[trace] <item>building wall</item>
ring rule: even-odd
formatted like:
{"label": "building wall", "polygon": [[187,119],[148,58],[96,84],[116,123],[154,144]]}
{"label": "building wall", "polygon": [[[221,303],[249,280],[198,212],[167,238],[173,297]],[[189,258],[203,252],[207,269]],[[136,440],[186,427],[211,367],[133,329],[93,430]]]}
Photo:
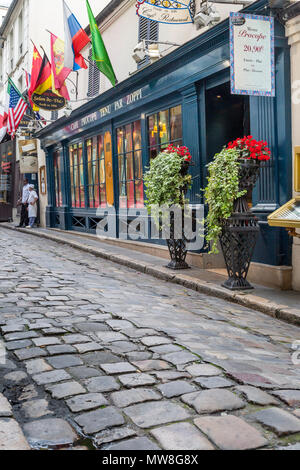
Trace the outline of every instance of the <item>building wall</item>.
{"label": "building wall", "polygon": [[[300,145],[300,67],[300,16],[299,16],[288,22],[286,30],[291,48],[291,71],[292,93],[292,130],[293,148]],[[294,237],[293,244],[293,288],[300,291],[300,239]],[[300,196],[300,193],[294,192],[295,196]]]}

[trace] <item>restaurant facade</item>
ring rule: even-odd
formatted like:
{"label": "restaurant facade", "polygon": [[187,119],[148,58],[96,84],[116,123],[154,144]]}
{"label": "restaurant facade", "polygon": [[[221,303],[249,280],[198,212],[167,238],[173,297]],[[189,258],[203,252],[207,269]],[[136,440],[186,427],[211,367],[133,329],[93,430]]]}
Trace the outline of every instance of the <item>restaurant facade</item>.
{"label": "restaurant facade", "polygon": [[[144,207],[145,198],[143,176],[150,160],[170,144],[188,146],[193,157],[193,185],[188,197],[193,207],[204,205],[202,190],[206,185],[207,165],[228,142],[240,136],[252,134],[256,139],[267,141],[272,152],[272,160],[263,164],[260,180],[251,197],[252,212],[259,218],[261,231],[254,258],[257,276],[271,277],[276,285],[283,287],[291,261],[291,242],[285,230],[269,227],[266,217],[292,197],[292,179],[290,53],[284,26],[275,20],[276,97],[232,95],[230,89],[229,21],[225,20],[151,65],[143,69],[73,112],[71,117],[61,119],[42,130],[37,135],[46,154],[48,201],[46,212],[47,227],[90,233],[95,233],[101,218],[100,212],[113,207],[117,214],[117,239],[126,215],[131,218],[134,211],[138,214]],[[242,11],[266,16],[272,14],[266,1],[258,1]],[[208,252],[203,246],[202,253]]]}

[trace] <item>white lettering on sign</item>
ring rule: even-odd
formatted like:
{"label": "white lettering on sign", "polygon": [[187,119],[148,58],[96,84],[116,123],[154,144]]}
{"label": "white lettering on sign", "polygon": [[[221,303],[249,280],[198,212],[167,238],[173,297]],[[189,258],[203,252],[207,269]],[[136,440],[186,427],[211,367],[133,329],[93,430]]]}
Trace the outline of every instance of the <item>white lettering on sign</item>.
{"label": "white lettering on sign", "polygon": [[88,124],[97,120],[97,114],[96,112],[92,114],[85,117],[81,119],[81,124],[82,126],[86,126]]}
{"label": "white lettering on sign", "polygon": [[105,117],[107,115],[111,114],[112,110],[112,106],[110,105],[109,105],[105,107],[101,109],[100,108],[100,113],[101,117]]}
{"label": "white lettering on sign", "polygon": [[[231,13],[230,38],[231,62],[231,86],[233,94],[238,94],[275,97],[275,69],[274,36],[274,20],[272,17],[235,13]],[[244,18],[246,22],[240,24],[236,23],[236,18]]]}

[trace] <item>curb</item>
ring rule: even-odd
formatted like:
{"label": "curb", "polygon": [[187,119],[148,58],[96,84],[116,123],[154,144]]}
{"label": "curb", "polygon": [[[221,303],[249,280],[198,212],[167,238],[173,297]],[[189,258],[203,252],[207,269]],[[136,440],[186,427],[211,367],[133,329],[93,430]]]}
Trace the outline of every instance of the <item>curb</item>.
{"label": "curb", "polygon": [[294,325],[300,326],[300,310],[291,308],[268,301],[250,294],[245,295],[228,291],[221,287],[205,281],[200,280],[184,274],[178,274],[171,272],[166,268],[153,265],[149,263],[135,261],[126,256],[111,253],[102,248],[98,249],[86,246],[81,243],[73,241],[69,241],[56,235],[48,234],[35,231],[29,232],[25,229],[17,229],[5,224],[1,224],[0,227],[10,230],[24,233],[54,241],[58,243],[67,245],[98,257],[132,269],[142,273],[150,275],[158,279],[174,283],[203,294],[222,299],[258,311],[272,317]]}

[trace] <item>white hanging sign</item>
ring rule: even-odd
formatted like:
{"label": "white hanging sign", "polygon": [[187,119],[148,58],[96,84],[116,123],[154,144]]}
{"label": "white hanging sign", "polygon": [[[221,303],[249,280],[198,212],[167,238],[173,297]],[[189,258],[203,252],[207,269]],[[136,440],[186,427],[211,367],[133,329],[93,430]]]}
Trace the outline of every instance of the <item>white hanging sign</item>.
{"label": "white hanging sign", "polygon": [[182,24],[193,23],[193,12],[194,0],[182,0],[178,1],[168,0],[137,0],[137,12],[138,16],[146,18],[156,22],[170,24]]}
{"label": "white hanging sign", "polygon": [[231,88],[232,94],[275,97],[275,59],[274,36],[274,19],[271,17],[237,13],[230,13],[230,42],[231,64]]}

